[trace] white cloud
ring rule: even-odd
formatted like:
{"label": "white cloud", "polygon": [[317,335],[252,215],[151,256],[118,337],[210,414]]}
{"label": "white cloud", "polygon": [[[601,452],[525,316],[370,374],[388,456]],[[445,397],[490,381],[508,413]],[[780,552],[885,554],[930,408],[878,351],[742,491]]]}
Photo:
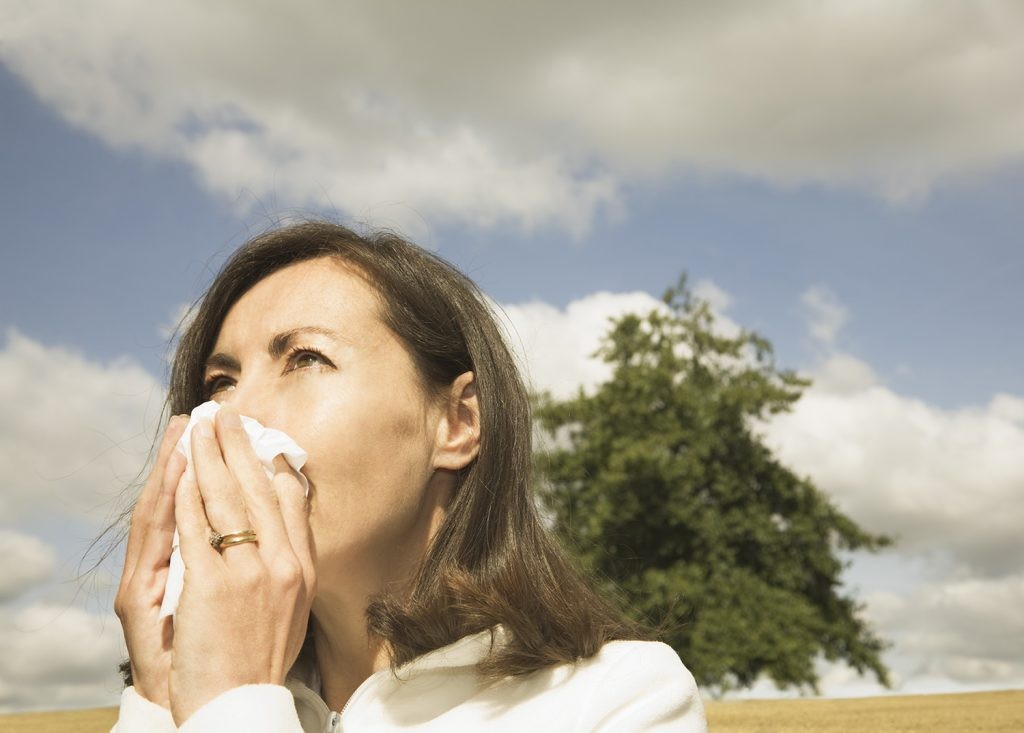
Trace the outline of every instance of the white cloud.
{"label": "white cloud", "polygon": [[[508,342],[516,354],[529,383],[537,390],[549,390],[556,399],[564,399],[574,395],[580,386],[586,393],[611,376],[610,366],[593,356],[610,327],[612,320],[629,313],[645,316],[652,310],[666,311],[666,304],[645,292],[615,293],[600,291],[570,302],[563,310],[541,301],[502,305],[492,304],[505,329]],[[707,301],[714,319],[714,330],[720,336],[737,337],[741,328],[723,312],[732,305],[732,297],[713,282],[705,279],[690,285],[691,294],[697,299]]]}
{"label": "white cloud", "polygon": [[889,390],[868,363],[834,348],[838,333],[849,319],[848,309],[824,286],[806,290],[801,299],[811,334],[821,348],[818,363],[806,373],[814,382],[790,412],[760,424],[760,428],[783,462],[802,475],[807,475],[856,520],[872,531],[886,532],[898,537],[897,551],[941,557],[984,574],[1006,573],[1024,553],[1024,537],[1017,528],[1024,525],[1024,503],[1019,499],[1024,480],[1024,466],[1015,456],[1024,455],[1024,399],[997,393],[987,406],[947,411]]}
{"label": "white cloud", "polygon": [[599,292],[571,302],[563,311],[541,301],[501,306],[496,312],[503,315],[509,342],[515,351],[532,386],[538,390],[549,390],[555,398],[564,399],[573,395],[579,386],[588,391],[611,376],[610,366],[592,356],[611,325],[611,319],[633,312],[644,314],[652,310],[665,307],[661,301],[644,292],[620,293]]}
{"label": "white cloud", "polygon": [[997,394],[992,399],[989,406],[990,413],[999,418],[1019,425],[1024,427],[1024,398],[1022,398],[1007,394]]}
{"label": "white cloud", "polygon": [[780,415],[764,428],[766,437],[784,463],[802,475],[808,475],[851,516],[870,530],[891,533],[899,538],[896,551],[946,556],[978,573],[1001,574],[1019,565],[1019,558],[1024,557],[1024,503],[1020,499],[1024,478],[1024,426],[1005,417],[1003,406],[1015,399],[1008,395],[997,396],[987,407],[947,411],[897,394],[881,385],[834,392],[822,387],[811,387],[788,414]]}
{"label": "white cloud", "polygon": [[879,378],[873,369],[866,363],[848,354],[840,353],[831,353],[820,361],[813,372],[814,387],[823,392],[835,395],[856,395],[870,387],[881,384]]}
{"label": "white cloud", "polygon": [[96,363],[60,346],[44,346],[10,328],[0,354],[0,426],[0,470],[5,486],[0,495],[0,514],[7,523],[35,516],[70,515],[78,519],[100,521],[112,509],[109,503],[135,477],[147,459],[155,425],[162,406],[163,389],[151,375],[129,359],[121,358],[107,364]]}
{"label": "white cloud", "polygon": [[5,529],[0,528],[0,557],[5,558],[0,566],[0,603],[8,602],[20,596],[26,591],[48,579],[54,571],[57,554],[54,548],[36,537]]}
{"label": "white cloud", "polygon": [[871,593],[867,599],[867,613],[869,618],[895,640],[906,664],[912,664],[917,676],[933,688],[1016,686],[1024,684],[1024,623],[1020,610],[1024,603],[1024,575],[1017,573],[998,578],[946,578],[926,583],[906,594],[887,592]]}
{"label": "white cloud", "polygon": [[39,709],[74,708],[116,704],[120,688],[117,666],[124,654],[120,623],[113,614],[93,615],[79,608],[50,604],[34,604],[18,610],[0,608],[0,712]]}
{"label": "white cloud", "polygon": [[815,340],[826,346],[832,346],[840,330],[845,326],[849,319],[849,314],[836,295],[827,288],[820,286],[816,286],[807,290],[801,297],[801,301],[811,334]]}
{"label": "white cloud", "polygon": [[929,665],[937,667],[943,660],[955,658],[959,660],[947,673],[959,668],[964,670],[963,661],[969,659],[977,660],[976,669],[989,664],[1015,664],[1019,675],[1024,680],[1024,616],[1019,612],[1024,605],[1024,575],[1016,573],[997,578],[947,578],[923,584],[910,594],[879,593],[868,596],[868,614],[873,621],[901,635],[901,646],[904,650],[929,657]]}
{"label": "white cloud", "polygon": [[737,338],[742,328],[725,313],[733,305],[733,297],[712,281],[703,278],[692,285],[692,293],[695,298],[706,301],[710,308],[714,317],[714,328],[717,335],[729,338]]}
{"label": "white cloud", "polygon": [[161,7],[110,0],[53,4],[0,0],[0,59],[68,120],[119,148],[136,148],[188,162],[208,188],[234,199],[242,191],[286,205],[330,204],[356,217],[373,219],[380,212],[462,220],[483,226],[510,220],[528,228],[555,224],[582,233],[599,212],[618,209],[621,184],[680,170],[711,178],[739,175],[788,186],[806,183],[860,188],[897,202],[921,199],[933,186],[1020,161],[1024,97],[1017,93],[1024,56],[1024,7],[1010,0],[937,4],[914,0],[858,2],[654,3],[640,13],[627,4],[582,2],[493,4],[362,2],[331,4],[304,2],[254,7],[239,0],[216,5],[188,0]]}
{"label": "white cloud", "polygon": [[102,569],[83,585],[55,575],[81,561],[84,542],[120,507],[114,500],[145,464],[163,398],[163,388],[144,370],[128,358],[101,364],[62,347],[43,345],[10,328],[0,346],[0,473],[4,477],[0,500],[0,516],[6,522],[39,526],[39,537],[10,529],[0,529],[0,556],[5,558],[0,574],[0,608],[0,711],[88,707],[115,704],[119,690],[116,668],[122,656],[120,623],[109,612],[98,615],[54,598],[72,593],[80,605],[80,593],[90,587],[109,609],[112,591]]}

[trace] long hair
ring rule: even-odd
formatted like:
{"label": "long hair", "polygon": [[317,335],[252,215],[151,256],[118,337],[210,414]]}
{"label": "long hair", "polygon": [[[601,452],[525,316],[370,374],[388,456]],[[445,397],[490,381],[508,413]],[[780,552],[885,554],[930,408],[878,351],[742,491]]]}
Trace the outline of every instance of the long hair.
{"label": "long hair", "polygon": [[[334,223],[316,220],[290,225],[258,235],[236,250],[217,275],[181,336],[171,367],[168,401],[169,414],[187,413],[203,401],[203,366],[229,310],[254,284],[287,265],[322,257],[338,258],[361,272],[377,292],[383,321],[408,347],[427,393],[441,393],[462,372],[474,371],[480,414],[480,447],[474,462],[457,473],[455,490],[446,516],[434,537],[409,588],[373,597],[366,611],[369,630],[385,641],[395,667],[469,634],[502,624],[509,634],[478,666],[488,678],[524,674],[552,665],[593,656],[607,640],[648,636],[594,590],[543,525],[532,495],[532,426],[529,396],[495,317],[477,286],[447,261],[386,230],[363,235]],[[312,653],[308,642],[302,654]]]}

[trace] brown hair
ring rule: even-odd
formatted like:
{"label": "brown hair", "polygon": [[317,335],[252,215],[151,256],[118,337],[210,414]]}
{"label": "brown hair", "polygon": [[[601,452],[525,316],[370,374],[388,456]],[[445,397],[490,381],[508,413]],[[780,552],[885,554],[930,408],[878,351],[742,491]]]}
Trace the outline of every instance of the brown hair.
{"label": "brown hair", "polygon": [[168,398],[169,414],[187,413],[203,401],[203,364],[213,347],[221,325],[232,305],[257,282],[287,265],[322,257],[336,258],[356,267],[378,291],[382,320],[408,347],[428,393],[445,389],[461,372],[474,371],[480,410],[480,453],[458,476],[453,499],[408,592],[375,597],[367,609],[368,629],[388,642],[393,667],[469,634],[502,624],[509,633],[505,645],[496,645],[478,667],[488,677],[524,674],[550,665],[593,656],[607,640],[649,636],[594,591],[542,524],[532,494],[531,410],[528,394],[494,316],[477,286],[448,262],[393,233],[381,231],[363,235],[328,221],[308,221],[261,233],[239,248],[220,270],[181,337],[172,363]]}

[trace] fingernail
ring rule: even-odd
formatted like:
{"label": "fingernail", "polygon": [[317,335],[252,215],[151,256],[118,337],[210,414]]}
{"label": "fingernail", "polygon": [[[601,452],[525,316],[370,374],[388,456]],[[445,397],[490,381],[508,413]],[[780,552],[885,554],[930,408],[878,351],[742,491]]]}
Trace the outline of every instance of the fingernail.
{"label": "fingernail", "polygon": [[212,425],[209,419],[203,419],[198,421],[195,427],[201,437],[209,439],[213,439],[213,432]]}
{"label": "fingernail", "polygon": [[221,422],[224,426],[233,428],[242,426],[241,425],[239,414],[235,409],[229,406],[224,406],[219,410]]}

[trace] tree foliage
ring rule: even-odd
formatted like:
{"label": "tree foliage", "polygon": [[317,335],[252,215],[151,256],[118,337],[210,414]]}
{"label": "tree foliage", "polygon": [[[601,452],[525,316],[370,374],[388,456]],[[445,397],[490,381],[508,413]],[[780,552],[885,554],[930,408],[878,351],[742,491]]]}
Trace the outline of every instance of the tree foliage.
{"label": "tree foliage", "polygon": [[676,618],[664,634],[701,684],[719,692],[749,686],[764,672],[781,686],[817,690],[816,656],[842,661],[889,684],[879,653],[887,646],[860,617],[861,606],[841,588],[842,551],[877,550],[891,542],[888,537],[868,533],[837,509],[812,483],[779,463],[750,423],[790,409],[811,382],[788,370],[776,370],[771,343],[747,329],[734,338],[716,334],[709,304],[691,296],[684,275],[662,298],[666,308],[614,320],[597,354],[613,367],[612,377],[589,395],[580,390],[574,398],[557,402],[548,393],[536,396],[536,415],[552,446],[537,453],[536,464],[542,499],[560,534],[584,564],[641,621],[658,623]]}

